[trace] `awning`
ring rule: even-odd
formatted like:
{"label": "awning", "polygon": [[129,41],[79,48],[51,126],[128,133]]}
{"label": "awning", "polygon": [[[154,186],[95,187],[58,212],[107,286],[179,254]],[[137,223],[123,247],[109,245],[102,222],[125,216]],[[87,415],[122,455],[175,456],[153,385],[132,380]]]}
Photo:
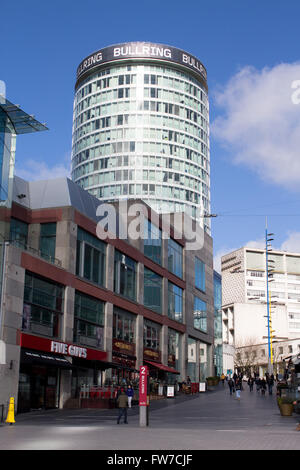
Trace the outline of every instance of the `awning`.
{"label": "awning", "polygon": [[21,362],[27,364],[35,364],[59,367],[67,369],[71,369],[74,367],[65,357],[52,354],[51,353],[22,350],[21,355]]}
{"label": "awning", "polygon": [[180,375],[180,372],[179,372],[173,368],[163,365],[164,364],[148,361],[145,360],[145,362],[157,368],[166,372],[167,372]]}
{"label": "awning", "polygon": [[19,106],[12,103],[1,95],[0,104],[0,109],[7,117],[13,126],[14,130],[16,134],[22,134],[35,132],[40,131],[49,130],[46,126],[35,119],[34,116],[28,114],[22,110]]}

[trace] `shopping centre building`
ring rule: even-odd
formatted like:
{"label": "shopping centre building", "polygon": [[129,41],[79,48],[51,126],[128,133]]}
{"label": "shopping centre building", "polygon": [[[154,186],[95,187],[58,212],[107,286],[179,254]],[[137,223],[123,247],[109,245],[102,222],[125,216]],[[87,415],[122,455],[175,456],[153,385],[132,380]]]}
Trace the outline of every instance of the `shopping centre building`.
{"label": "shopping centre building", "polygon": [[169,46],[144,42],[133,42],[106,47],[90,55],[81,62],[77,70],[73,116],[72,179],[102,201],[141,198],[158,213],[185,212],[198,221],[205,230],[210,234],[210,219],[203,216],[210,213],[210,161],[209,138],[209,108],[206,69],[197,58],[182,50]]}
{"label": "shopping centre building", "polygon": [[144,239],[123,239],[110,234],[106,239],[98,216],[99,200],[67,178],[45,181],[27,182],[15,176],[13,191],[12,208],[5,211],[5,219],[10,225],[9,241],[5,244],[4,263],[4,284],[2,294],[2,341],[5,345],[5,360],[1,367],[0,404],[7,404],[9,397],[15,396],[18,412],[39,408],[65,407],[78,397],[82,386],[116,385],[124,379],[135,380],[140,365],[147,364],[151,375],[166,383],[184,380],[188,374],[193,382],[203,381],[213,373],[214,287],[211,237],[203,231],[203,247],[197,250],[188,250],[186,239],[176,237],[176,230],[171,224],[170,237],[163,238],[162,216],[157,216],[155,224],[149,206],[139,201],[145,209]]}

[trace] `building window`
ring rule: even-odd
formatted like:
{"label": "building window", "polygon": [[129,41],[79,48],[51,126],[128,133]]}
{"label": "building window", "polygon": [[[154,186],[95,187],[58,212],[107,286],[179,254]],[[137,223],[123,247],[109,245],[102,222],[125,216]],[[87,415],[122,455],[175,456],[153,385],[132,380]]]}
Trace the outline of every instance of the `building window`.
{"label": "building window", "polygon": [[135,320],[136,320],[135,316],[125,311],[115,307],[114,309],[113,322],[113,338],[126,341],[130,343],[134,343],[135,337]]}
{"label": "building window", "polygon": [[82,229],[78,228],[77,242],[76,267],[76,275],[84,278],[103,286],[105,282],[105,258],[106,244],[97,238]]}
{"label": "building window", "polygon": [[196,257],[195,258],[195,286],[199,289],[205,292],[205,265],[201,260]]}
{"label": "building window", "polygon": [[207,307],[206,302],[203,301],[199,298],[195,296],[194,299],[194,328],[207,332]]}
{"label": "building window", "polygon": [[28,239],[28,224],[24,222],[17,219],[11,218],[10,229],[10,241],[21,248],[26,248]]}
{"label": "building window", "polygon": [[168,241],[168,270],[170,271],[177,276],[181,278],[182,278],[183,274],[183,250],[182,246],[170,238]]}
{"label": "building window", "polygon": [[59,324],[60,316],[63,312],[63,286],[60,285],[26,272],[25,279],[24,300],[23,315],[22,330],[51,337],[59,337]]}
{"label": "building window", "polygon": [[174,320],[181,322],[183,321],[183,290],[177,286],[170,282],[168,284],[168,316]]}
{"label": "building window", "polygon": [[153,224],[148,220],[145,221],[144,240],[144,254],[155,262],[161,265],[162,259],[162,233],[160,229]]}
{"label": "building window", "polygon": [[154,323],[147,320],[144,320],[144,347],[146,348],[150,348],[155,350],[159,350],[160,344],[160,326]]}
{"label": "building window", "polygon": [[115,292],[136,301],[136,267],[137,263],[133,260],[124,254],[115,249],[114,280],[114,288]]}
{"label": "building window", "polygon": [[45,223],[41,224],[40,229],[40,255],[45,259],[51,262],[53,262],[55,258],[56,235],[56,222],[52,223]]}
{"label": "building window", "polygon": [[102,349],[104,348],[103,336],[104,332],[104,302],[76,291],[75,296],[74,328],[74,342]]}
{"label": "building window", "polygon": [[[171,367],[175,368],[176,370],[180,370],[179,359],[180,361],[181,355],[181,334],[174,330],[169,328],[168,331],[168,365]],[[176,378],[172,377],[173,381]]]}
{"label": "building window", "polygon": [[144,306],[158,313],[162,314],[162,277],[145,267],[144,270]]}

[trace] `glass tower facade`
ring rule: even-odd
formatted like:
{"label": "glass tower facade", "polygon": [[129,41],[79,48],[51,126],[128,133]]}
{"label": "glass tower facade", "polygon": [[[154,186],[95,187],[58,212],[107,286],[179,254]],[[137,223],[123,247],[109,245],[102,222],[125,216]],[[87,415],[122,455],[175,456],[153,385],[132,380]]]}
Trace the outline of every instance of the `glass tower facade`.
{"label": "glass tower facade", "polygon": [[72,179],[102,201],[114,201],[120,199],[142,199],[159,213],[176,212],[185,212],[200,221],[206,231],[210,232],[209,219],[202,216],[210,212],[210,165],[209,142],[209,108],[205,68],[197,59],[180,50],[171,47],[149,43],[130,43],[104,48],[86,59],[79,65],[75,92],[73,119],[72,158]]}

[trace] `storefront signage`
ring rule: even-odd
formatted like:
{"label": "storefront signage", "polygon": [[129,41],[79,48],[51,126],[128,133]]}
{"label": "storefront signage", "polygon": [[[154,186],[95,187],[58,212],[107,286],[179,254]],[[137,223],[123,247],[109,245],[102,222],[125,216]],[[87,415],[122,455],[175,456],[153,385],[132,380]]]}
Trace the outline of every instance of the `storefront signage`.
{"label": "storefront signage", "polygon": [[174,397],[174,386],[168,386],[167,389],[167,397]]}
{"label": "storefront signage", "polygon": [[144,359],[147,360],[147,359],[156,361],[160,362],[160,359],[161,355],[160,351],[156,351],[148,348],[144,348]]}
{"label": "storefront signage", "polygon": [[148,371],[148,367],[146,366],[141,366],[140,368],[139,387],[139,406],[146,406],[148,405],[147,394],[147,387]]}
{"label": "storefront signage", "polygon": [[102,49],[92,54],[82,61],[77,69],[77,80],[86,72],[102,64],[122,59],[139,58],[149,58],[172,62],[182,65],[191,69],[199,75],[206,83],[207,77],[207,73],[205,68],[201,62],[195,57],[179,49],[172,47],[159,44],[144,42],[134,42],[132,43],[127,43],[119,44]]}
{"label": "storefront signage", "polygon": [[51,349],[50,347],[51,352],[59,353],[60,354],[72,356],[86,359],[87,357],[87,349],[70,344],[62,343],[54,341],[51,341]]}
{"label": "storefront signage", "polygon": [[87,348],[72,344],[56,341],[49,339],[32,335],[25,333],[20,333],[20,346],[25,348],[54,353],[83,359],[105,361],[107,358],[107,353],[103,351]]}
{"label": "storefront signage", "polygon": [[134,355],[135,351],[135,344],[131,343],[128,343],[122,340],[113,339],[113,350],[115,351],[119,351],[125,354],[130,355]]}

